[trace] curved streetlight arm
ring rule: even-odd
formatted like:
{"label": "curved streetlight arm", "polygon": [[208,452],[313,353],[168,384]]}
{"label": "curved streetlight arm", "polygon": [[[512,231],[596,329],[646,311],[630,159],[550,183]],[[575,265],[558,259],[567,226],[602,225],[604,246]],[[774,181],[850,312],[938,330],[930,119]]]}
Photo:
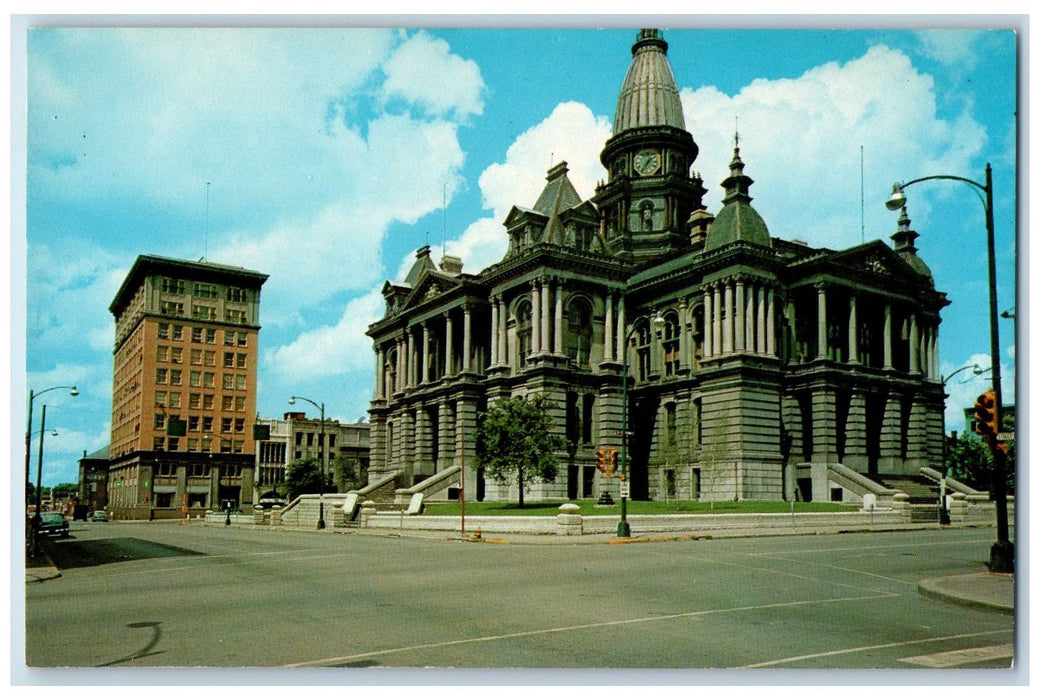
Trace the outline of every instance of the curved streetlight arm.
{"label": "curved streetlight arm", "polygon": [[319,465],[320,469],[319,486],[319,516],[317,524],[317,529],[324,530],[326,525],[324,515],[324,482],[326,474],[327,448],[325,436],[325,404],[316,402],[308,398],[299,396],[292,395],[289,400],[290,405],[294,404],[296,400],[302,400],[312,405],[319,410],[321,415],[320,438],[320,450],[319,452],[321,456]]}
{"label": "curved streetlight arm", "polygon": [[43,394],[54,390],[63,389],[70,389],[70,396],[78,396],[79,393],[76,385],[56,385],[37,392],[30,389],[27,412],[27,423],[25,439],[25,485],[30,484],[31,438],[32,432],[33,404],[35,398]]}
{"label": "curved streetlight arm", "polygon": [[954,371],[950,374],[940,379],[944,387],[948,381],[961,372],[970,369],[974,369],[974,374],[979,375],[983,372],[977,363],[976,364],[964,366]]}

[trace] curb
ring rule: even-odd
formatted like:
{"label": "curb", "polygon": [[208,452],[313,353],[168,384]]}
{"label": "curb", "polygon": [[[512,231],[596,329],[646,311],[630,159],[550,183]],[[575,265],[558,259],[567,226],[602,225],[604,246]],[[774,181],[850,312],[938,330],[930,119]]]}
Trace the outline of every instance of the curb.
{"label": "curb", "polygon": [[[949,603],[962,605],[976,609],[991,611],[1014,615],[1015,611],[1014,602],[1010,605],[993,600],[987,600],[980,597],[971,597],[966,594],[952,592],[949,588],[943,585],[944,579],[963,577],[962,576],[950,577],[925,579],[918,582],[918,592],[923,596]],[[1004,575],[985,573],[978,576]]]}

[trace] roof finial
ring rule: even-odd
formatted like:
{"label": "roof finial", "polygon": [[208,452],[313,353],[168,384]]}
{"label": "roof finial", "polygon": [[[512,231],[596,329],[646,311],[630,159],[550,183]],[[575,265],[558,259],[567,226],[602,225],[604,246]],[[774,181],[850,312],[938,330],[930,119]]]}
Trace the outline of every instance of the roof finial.
{"label": "roof finial", "polygon": [[739,154],[739,116],[735,116],[735,135],[734,133],[735,154]]}

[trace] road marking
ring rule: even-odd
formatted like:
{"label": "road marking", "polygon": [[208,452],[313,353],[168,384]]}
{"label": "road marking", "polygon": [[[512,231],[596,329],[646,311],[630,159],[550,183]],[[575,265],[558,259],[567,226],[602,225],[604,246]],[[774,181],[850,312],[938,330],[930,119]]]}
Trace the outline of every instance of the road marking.
{"label": "road marking", "polygon": [[902,658],[898,661],[932,668],[948,668],[971,663],[1007,658],[1014,659],[1014,644],[999,645],[961,649],[927,655]]}
{"label": "road marking", "polygon": [[1013,628],[1006,628],[992,631],[937,637],[915,640],[902,641],[876,645],[848,648],[778,659],[746,665],[738,668],[746,669],[761,668],[827,657],[896,647],[961,639],[998,634],[1013,633]]}
{"label": "road marking", "polygon": [[930,542],[909,542],[900,544],[884,545],[869,545],[826,548],[811,548],[783,551],[749,552],[745,556],[754,557],[768,557],[780,554],[815,554],[837,552],[851,552],[861,550],[869,551],[887,549],[903,549],[919,547],[927,547],[948,546],[970,544],[991,544],[993,539],[977,539],[969,540],[949,539]]}
{"label": "road marking", "polygon": [[691,619],[707,615],[828,604],[833,604],[893,597],[899,595],[882,593],[877,595],[823,599],[812,599],[748,606],[693,611],[664,615],[533,630],[480,637],[466,638],[391,648],[309,661],[286,664],[285,668],[317,667],[336,665],[378,656],[432,649],[544,635],[679,619]]}

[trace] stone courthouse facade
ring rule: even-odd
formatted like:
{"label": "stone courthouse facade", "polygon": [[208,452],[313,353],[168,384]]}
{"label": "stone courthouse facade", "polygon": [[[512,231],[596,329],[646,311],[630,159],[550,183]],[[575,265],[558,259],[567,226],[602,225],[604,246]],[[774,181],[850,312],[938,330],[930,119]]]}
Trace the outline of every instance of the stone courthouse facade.
{"label": "stone courthouse facade", "polygon": [[948,303],[918,253],[905,211],[890,246],[878,240],[839,252],[773,237],[755,209],[736,138],[721,210],[713,214],[703,207],[704,184],[693,169],[699,149],[686,127],[663,36],[656,30],[642,30],[632,48],[633,58],[618,99],[612,134],[600,156],[608,177],[587,201],[573,188],[564,162],[549,170],[544,191],[532,207],[514,206],[504,223],[509,248],[502,261],[476,274],[462,273],[462,260],[448,256],[435,264],[428,247],[421,248],[406,280],[385,284],[386,316],[371,326],[377,369],[371,416],[370,482],[394,476],[400,488],[464,467],[467,500],[514,499],[508,487],[483,479],[474,451],[478,417],[495,399],[518,394],[547,394],[555,403],[554,419],[566,442],[555,483],[533,486],[533,498],[584,498],[619,489],[595,468],[597,447],[620,446],[625,424],[622,375],[627,370],[629,472],[633,499],[846,499],[829,476],[837,464],[871,478],[909,474],[941,462],[943,388],[938,370],[937,337],[941,309]]}

